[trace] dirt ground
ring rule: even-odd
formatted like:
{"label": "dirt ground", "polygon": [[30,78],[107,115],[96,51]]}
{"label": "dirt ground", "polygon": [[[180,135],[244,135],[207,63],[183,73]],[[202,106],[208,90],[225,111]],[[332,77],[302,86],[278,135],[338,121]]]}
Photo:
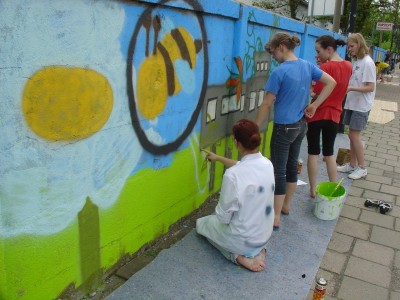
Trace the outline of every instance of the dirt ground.
{"label": "dirt ground", "polygon": [[131,276],[140,270],[153,260],[163,249],[167,249],[180,240],[195,227],[196,221],[200,217],[212,214],[218,201],[219,194],[218,193],[208,198],[197,210],[184,217],[174,224],[170,226],[169,231],[154,241],[144,246],[132,256],[122,258],[106,275],[100,287],[95,291],[86,296],[80,291],[71,286],[66,289],[56,300],[80,300],[84,299],[99,300],[103,299],[124,283]]}

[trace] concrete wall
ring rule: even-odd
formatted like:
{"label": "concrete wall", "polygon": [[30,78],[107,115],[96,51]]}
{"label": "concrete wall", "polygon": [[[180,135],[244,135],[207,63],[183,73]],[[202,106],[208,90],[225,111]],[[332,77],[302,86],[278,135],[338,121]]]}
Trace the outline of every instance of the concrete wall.
{"label": "concrete wall", "polygon": [[[228,0],[137,1],[51,0],[2,0],[0,4],[0,152],[0,299],[54,299],[67,288],[79,288],[85,293],[97,287],[107,270],[168,230],[169,226],[198,207],[220,187],[223,168],[219,165],[203,165],[204,156],[199,150],[202,146],[237,157],[229,131],[235,120],[242,117],[254,117],[263,94],[264,84],[271,70],[277,65],[262,48],[276,31],[282,30],[294,33],[302,39],[302,46],[296,50],[298,55],[315,62],[314,43],[317,36],[328,32]],[[268,156],[272,115],[264,129],[263,152]]]}

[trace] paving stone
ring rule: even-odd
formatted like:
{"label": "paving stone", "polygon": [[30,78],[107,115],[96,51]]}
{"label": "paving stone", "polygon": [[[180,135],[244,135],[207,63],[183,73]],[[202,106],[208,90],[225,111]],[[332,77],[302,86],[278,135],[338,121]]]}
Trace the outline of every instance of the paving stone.
{"label": "paving stone", "polygon": [[351,256],[346,267],[344,274],[373,284],[387,288],[390,286],[391,278],[391,271],[389,267],[385,266],[363,259],[353,256]]}
{"label": "paving stone", "polygon": [[395,250],[395,254],[394,263],[394,268],[400,269],[400,252],[399,250]]}
{"label": "paving stone", "polygon": [[372,143],[376,143],[377,145],[374,147],[379,147],[379,140],[380,142],[379,138],[374,137],[376,136],[368,136],[367,140],[365,136],[363,136],[363,142],[366,143],[367,143],[367,141]]}
{"label": "paving stone", "polygon": [[400,300],[400,293],[398,292],[391,291],[390,296],[390,300]]}
{"label": "paving stone", "polygon": [[364,204],[365,200],[366,199],[354,196],[347,196],[345,201],[345,205],[349,205],[360,208],[364,208]]}
{"label": "paving stone", "polygon": [[352,246],[354,239],[355,238],[335,232],[334,232],[328,245],[328,249],[333,250],[340,253],[345,253],[349,252]]}
{"label": "paving stone", "polygon": [[340,215],[344,217],[356,220],[358,220],[361,210],[362,209],[352,206],[348,205],[344,205],[342,208]]}
{"label": "paving stone", "polygon": [[388,160],[397,161],[398,159],[398,157],[394,155],[391,155],[386,153],[382,153],[378,152],[377,155],[378,158],[382,158],[386,160]]}
{"label": "paving stone", "polygon": [[400,124],[397,124],[397,127],[396,124],[392,124],[392,126],[391,126],[392,128],[388,128],[386,129],[393,133],[397,133],[399,132],[398,127],[399,129]]}
{"label": "paving stone", "polygon": [[395,182],[395,180],[400,180],[400,173],[396,172],[384,171],[384,176],[392,178]]}
{"label": "paving stone", "polygon": [[400,187],[400,180],[398,179],[393,179],[392,185],[398,187]]}
{"label": "paving stone", "polygon": [[355,180],[352,182],[352,186],[362,188],[367,190],[380,191],[381,187],[381,184],[376,182],[365,180]]}
{"label": "paving stone", "polygon": [[398,140],[399,136],[397,132],[397,134],[395,133],[389,132],[388,135],[390,139],[390,140],[395,139],[397,138]]}
{"label": "paving stone", "polygon": [[347,256],[341,253],[340,253],[327,249],[321,263],[320,268],[321,268],[325,270],[339,274],[342,272],[343,267],[344,267],[347,260]]}
{"label": "paving stone", "polygon": [[371,162],[370,166],[374,168],[381,169],[387,171],[394,171],[394,167],[392,166],[387,166],[387,165],[374,162]]}
{"label": "paving stone", "polygon": [[377,226],[373,226],[370,241],[376,243],[390,247],[397,249],[400,249],[400,232],[398,232]]}
{"label": "paving stone", "polygon": [[349,195],[359,197],[363,194],[364,190],[361,188],[357,188],[352,186],[349,191],[348,194]]}
{"label": "paving stone", "polygon": [[[375,135],[377,132],[380,136],[384,133],[382,128],[380,127],[368,126],[365,131],[365,133],[366,133],[372,136],[376,136]],[[363,137],[364,139],[364,134]]]}
{"label": "paving stone", "polygon": [[[382,148],[389,150],[396,150],[397,147],[395,146],[390,145],[386,144],[380,144],[379,147]],[[388,152],[389,154],[389,151]]]}
{"label": "paving stone", "polygon": [[400,188],[391,186],[389,185],[382,184],[381,189],[380,187],[381,192],[388,194],[395,195],[400,195]]}
{"label": "paving stone", "polygon": [[386,153],[387,151],[387,149],[381,147],[371,146],[368,145],[367,148],[368,150],[377,152],[378,153]]}
{"label": "paving stone", "polygon": [[398,218],[396,218],[395,223],[395,229],[396,231],[400,231],[400,219]]}
{"label": "paving stone", "polygon": [[366,147],[368,149],[371,147],[375,147],[379,144],[378,143],[373,141],[367,140],[369,141],[365,141]]}
{"label": "paving stone", "polygon": [[378,175],[372,174],[369,172],[370,170],[368,169],[368,174],[366,178],[366,181],[376,182],[379,183],[391,185],[393,180],[393,179],[389,177],[385,177],[381,175],[383,174]]}
{"label": "paving stone", "polygon": [[400,167],[400,162],[398,161],[386,160],[385,164],[396,167]]}
{"label": "paving stone", "polygon": [[393,155],[400,157],[400,151],[396,149],[391,149],[393,150],[388,150],[388,154]]}
{"label": "paving stone", "polygon": [[400,269],[394,269],[392,272],[392,278],[391,283],[392,289],[396,290],[394,291],[400,292]]}
{"label": "paving stone", "polygon": [[364,152],[365,156],[369,155],[368,156],[376,157],[377,152],[375,151],[369,150],[368,148],[364,150]]}
{"label": "paving stone", "polygon": [[366,154],[364,155],[364,159],[367,161],[371,162],[375,162],[384,164],[385,162],[385,158],[379,157],[379,152],[376,153],[377,156],[374,156]]}
{"label": "paving stone", "polygon": [[395,197],[394,195],[386,194],[379,192],[377,192],[366,190],[363,195],[365,202],[365,199],[380,200],[387,202],[394,203],[395,201]]}
{"label": "paving stone", "polygon": [[396,203],[392,203],[392,205],[394,205],[392,211],[391,211],[386,214],[397,218],[399,218],[400,216],[400,207],[396,205],[395,204]]}
{"label": "paving stone", "polygon": [[392,216],[386,215],[379,213],[379,211],[374,208],[370,208],[369,210],[367,209],[362,210],[360,221],[370,224],[376,225],[384,227],[391,229],[394,229],[394,219]]}
{"label": "paving stone", "polygon": [[344,277],[338,293],[338,298],[345,300],[355,300],[378,299],[388,299],[389,294],[389,290],[385,288],[371,284],[366,283],[366,282],[345,276]]}
{"label": "paving stone", "polygon": [[367,241],[360,240],[356,240],[353,250],[352,255],[367,260],[383,265],[390,267],[394,259],[395,251],[391,248],[377,244]]}
{"label": "paving stone", "polygon": [[338,221],[336,225],[335,231],[339,233],[366,240],[369,238],[370,225],[352,220],[347,218],[339,217]]}
{"label": "paving stone", "polygon": [[368,174],[379,175],[377,176],[382,176],[385,171],[384,170],[371,167],[369,167],[368,170]]}

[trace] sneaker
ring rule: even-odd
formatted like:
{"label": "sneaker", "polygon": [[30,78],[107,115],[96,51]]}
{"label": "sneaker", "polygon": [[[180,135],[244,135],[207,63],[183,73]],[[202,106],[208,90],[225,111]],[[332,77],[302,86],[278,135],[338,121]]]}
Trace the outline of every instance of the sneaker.
{"label": "sneaker", "polygon": [[339,166],[337,167],[337,171],[345,173],[350,173],[356,170],[357,169],[349,164],[351,163],[346,163],[345,165]]}
{"label": "sneaker", "polygon": [[357,169],[347,176],[351,179],[359,179],[363,177],[367,176],[367,169],[365,168],[363,169],[359,167]]}

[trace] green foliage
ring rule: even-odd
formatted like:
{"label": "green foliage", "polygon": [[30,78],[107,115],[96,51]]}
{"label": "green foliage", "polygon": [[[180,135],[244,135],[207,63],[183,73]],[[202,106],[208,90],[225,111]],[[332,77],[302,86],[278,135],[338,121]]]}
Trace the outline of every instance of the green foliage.
{"label": "green foliage", "polygon": [[265,0],[255,0],[251,5],[276,12],[279,11],[280,14],[284,15],[293,19],[298,19],[296,15],[297,10],[300,4],[304,2],[304,0],[287,0],[285,1],[281,0],[277,1]]}
{"label": "green foliage", "polygon": [[[383,31],[381,37],[381,31],[376,31],[376,26],[377,22],[391,22],[396,24],[400,21],[399,16],[400,0],[357,0],[357,5],[354,32],[360,32],[369,41],[371,41],[371,45],[379,46],[386,49],[390,48],[392,33],[389,31]],[[348,34],[349,20],[351,4],[351,0],[345,0],[343,13],[341,17],[340,28],[344,34]]]}
{"label": "green foliage", "polygon": [[[399,14],[400,6],[400,0],[356,0],[357,5],[354,28],[353,32],[361,32],[363,35],[371,45],[379,46],[386,49],[391,48],[397,48],[397,44],[400,44],[397,37],[396,33],[392,41],[392,31],[376,31],[376,26],[377,22],[391,22],[400,27],[400,18]],[[281,0],[277,1],[265,0],[254,0],[252,5],[265,9],[275,11],[281,11],[282,14],[292,18],[296,20],[296,11],[299,5],[304,0]],[[345,0],[344,2],[343,13],[340,22],[340,29],[343,34],[347,34],[349,30],[349,19],[352,0]],[[325,22],[333,22],[333,16],[326,16],[314,18],[324,23]]]}
{"label": "green foliage", "polygon": [[258,7],[269,10],[272,10],[276,8],[277,4],[273,3],[272,3],[269,1],[253,1],[252,5]]}

